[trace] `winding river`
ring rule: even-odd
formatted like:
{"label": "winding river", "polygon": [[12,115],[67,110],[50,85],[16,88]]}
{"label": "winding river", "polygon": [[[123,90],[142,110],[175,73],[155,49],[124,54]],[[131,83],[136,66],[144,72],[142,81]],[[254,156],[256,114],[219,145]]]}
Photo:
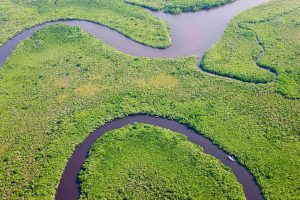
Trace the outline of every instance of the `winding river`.
{"label": "winding river", "polygon": [[186,125],[178,123],[176,121],[160,117],[156,117],[147,115],[134,115],[123,118],[119,118],[107,123],[103,126],[99,128],[86,138],[84,142],[77,146],[73,154],[69,160],[64,172],[56,194],[56,200],[74,200],[79,199],[80,193],[78,175],[85,160],[86,160],[89,150],[96,140],[104,134],[112,130],[121,128],[127,125],[138,122],[157,126],[168,129],[186,135],[190,141],[202,147],[205,153],[209,154],[218,159],[225,165],[229,167],[236,177],[239,182],[243,187],[245,197],[249,200],[263,200],[264,198],[260,189],[256,182],[255,178],[247,170],[247,169],[235,161],[233,162],[228,159],[228,154],[207,138],[201,135]]}
{"label": "winding river", "polygon": [[[176,15],[172,15],[161,12],[148,11],[154,15],[168,22],[170,27],[172,40],[171,46],[165,49],[157,49],[143,45],[130,39],[119,32],[96,23],[84,20],[73,19],[65,20],[60,20],[53,22],[47,22],[20,33],[5,43],[0,49],[0,65],[2,65],[17,45],[22,41],[32,35],[38,30],[46,26],[54,24],[63,24],[73,26],[78,26],[85,31],[93,35],[113,47],[129,55],[156,58],[172,58],[193,55],[197,55],[200,63],[205,52],[220,39],[227,25],[234,16],[247,9],[270,0],[238,0],[230,4],[207,10]],[[228,160],[226,153],[208,139],[186,126],[175,121],[159,117],[155,117],[146,115],[135,115],[120,119],[116,119],[95,130],[91,135],[87,137],[83,143],[77,146],[73,154],[69,160],[64,172],[56,194],[56,199],[61,200],[78,199],[80,194],[78,179],[77,177],[86,158],[89,150],[98,137],[109,131],[123,127],[123,126],[137,122],[155,125],[164,128],[186,135],[190,141],[195,143],[203,147],[205,153],[209,154],[220,160],[223,164],[231,168],[238,181],[242,184],[245,196],[249,200],[257,200],[264,199],[263,195],[252,174],[244,167],[237,162]],[[263,50],[258,57],[258,60],[263,54]],[[274,80],[277,76],[274,72]]]}

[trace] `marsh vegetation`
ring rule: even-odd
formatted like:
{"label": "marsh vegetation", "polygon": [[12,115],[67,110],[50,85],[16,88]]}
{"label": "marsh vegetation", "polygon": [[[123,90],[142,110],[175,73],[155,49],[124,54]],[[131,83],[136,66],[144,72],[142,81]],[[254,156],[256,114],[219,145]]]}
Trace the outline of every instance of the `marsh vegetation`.
{"label": "marsh vegetation", "polygon": [[[20,43],[4,64],[0,71],[0,162],[0,199],[53,199],[66,163],[75,148],[79,144],[96,128],[113,119],[135,113],[164,116],[189,125],[199,132],[204,134],[232,155],[253,173],[262,189],[266,199],[298,199],[300,195],[299,185],[300,179],[299,165],[300,139],[299,62],[299,4],[298,0],[275,0],[264,6],[248,11],[234,19],[227,29],[222,40],[206,54],[202,66],[217,75],[201,72],[195,66],[198,60],[195,56],[173,59],[153,59],[128,56],[112,48],[78,28],[59,25],[49,26],[39,31],[31,37]],[[97,21],[120,31],[137,41],[153,46],[162,47],[170,44],[169,31],[165,23],[155,18],[138,7],[119,1],[108,5],[104,0],[96,1],[60,1],[13,1],[4,0],[0,5],[1,44],[24,28],[49,20],[77,17]],[[272,74],[256,66],[255,61],[263,45],[265,49],[264,55],[257,64],[276,70],[279,80],[268,84],[255,84],[272,81]],[[96,144],[89,163],[97,162],[94,158],[98,148]],[[218,164],[221,174],[227,172]],[[153,128],[163,135],[164,130]],[[50,4],[58,8],[49,9]],[[236,79],[229,79],[222,76],[234,77]],[[88,182],[83,172],[82,178]],[[224,195],[232,195],[225,190]],[[199,153],[205,160],[206,155]],[[94,174],[100,173],[91,169]],[[241,195],[238,188],[236,194]],[[211,169],[203,168],[206,172]]]}
{"label": "marsh vegetation", "polygon": [[227,3],[233,2],[235,0],[167,0],[169,1],[161,0],[125,0],[125,2],[135,5],[144,7],[149,9],[156,10],[162,10],[165,12],[173,14],[179,14],[183,12],[193,12],[218,6],[223,5]]}
{"label": "marsh vegetation", "polygon": [[[264,69],[269,69],[278,75],[275,82],[276,90],[280,93],[289,98],[300,99],[300,57],[299,53],[300,45],[299,35],[300,29],[299,23],[300,15],[300,2],[296,0],[290,0],[286,1],[280,0],[274,0],[267,4],[250,10],[240,15],[232,21],[226,30],[223,38],[212,49],[208,51],[202,63],[202,67],[207,71],[241,80],[246,82],[261,83],[273,82],[273,73]],[[263,56],[256,62],[256,60],[259,56],[260,52],[263,52]]]}
{"label": "marsh vegetation", "polygon": [[75,147],[97,127],[114,118],[134,113],[147,113],[153,115],[165,116],[190,125],[210,138],[224,149],[231,153],[255,175],[267,199],[282,197],[295,200],[298,196],[299,170],[299,151],[300,101],[290,100],[277,93],[272,87],[239,82],[200,72],[195,67],[196,57],[160,60],[127,56],[109,47],[93,37],[73,27],[55,25],[40,30],[31,38],[21,43],[5,63],[0,72],[0,108],[1,116],[0,125],[1,152],[0,156],[3,163],[0,168],[1,180],[1,199],[35,198],[40,199],[52,199],[67,161]]}
{"label": "marsh vegetation", "polygon": [[89,157],[85,163],[83,172],[79,176],[81,184],[82,199],[99,199],[103,198],[112,199],[161,199],[165,198],[178,199],[244,199],[243,190],[230,170],[222,165],[220,162],[203,152],[200,147],[188,141],[185,136],[155,126],[142,124],[135,124],[113,131],[109,132],[97,140],[90,151]]}

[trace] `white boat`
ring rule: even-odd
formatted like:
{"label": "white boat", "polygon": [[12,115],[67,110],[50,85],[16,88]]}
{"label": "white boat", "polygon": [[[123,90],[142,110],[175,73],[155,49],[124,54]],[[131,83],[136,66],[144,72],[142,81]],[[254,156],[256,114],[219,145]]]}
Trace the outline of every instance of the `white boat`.
{"label": "white boat", "polygon": [[227,157],[230,161],[235,162],[235,159],[231,156],[227,156]]}

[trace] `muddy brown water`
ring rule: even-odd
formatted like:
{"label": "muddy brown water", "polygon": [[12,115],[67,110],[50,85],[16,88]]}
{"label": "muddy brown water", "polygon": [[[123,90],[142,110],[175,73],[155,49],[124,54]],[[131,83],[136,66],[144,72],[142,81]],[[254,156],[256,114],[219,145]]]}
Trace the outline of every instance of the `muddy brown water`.
{"label": "muddy brown water", "polygon": [[[127,54],[134,56],[141,56],[153,58],[172,58],[193,55],[197,55],[200,62],[205,52],[221,38],[227,25],[233,17],[247,9],[268,1],[270,0],[238,0],[230,4],[207,10],[176,15],[172,15],[161,12],[148,11],[152,14],[168,22],[170,27],[172,42],[171,46],[165,49],[157,49],[143,45],[130,39],[122,34],[116,31],[96,23],[84,20],[73,19],[63,20],[59,20],[55,22],[48,22],[34,27],[22,32],[6,42],[0,49],[0,67],[19,43],[30,36],[43,27],[55,24],[63,24],[73,26],[77,26],[118,50]],[[127,116],[121,119],[116,119],[99,128],[90,135],[82,144],[78,145],[69,160],[64,172],[55,197],[58,200],[74,200],[79,198],[80,192],[79,188],[78,175],[92,145],[98,137],[109,131],[120,128],[126,125],[138,122],[154,125],[164,128],[186,135],[190,141],[195,143],[203,147],[205,153],[209,154],[220,160],[223,164],[229,167],[237,178],[238,181],[242,184],[245,196],[249,200],[255,200],[264,199],[262,193],[253,176],[248,172],[246,168],[236,162],[229,161],[228,156],[222,149],[220,149],[208,139],[202,136],[186,126],[177,122],[163,118],[144,115]]]}

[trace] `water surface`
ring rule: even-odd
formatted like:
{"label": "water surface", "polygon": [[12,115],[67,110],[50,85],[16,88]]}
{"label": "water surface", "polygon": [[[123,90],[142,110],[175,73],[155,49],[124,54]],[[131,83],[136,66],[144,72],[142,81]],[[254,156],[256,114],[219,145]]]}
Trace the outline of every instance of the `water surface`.
{"label": "water surface", "polygon": [[[172,58],[193,55],[198,55],[200,61],[206,51],[220,39],[223,34],[226,27],[232,18],[243,11],[247,9],[268,1],[269,0],[240,0],[220,7],[198,12],[185,13],[178,15],[172,15],[161,12],[148,11],[154,15],[168,22],[170,27],[172,42],[171,46],[165,49],[157,49],[146,46],[132,40],[120,33],[116,31],[96,23],[84,20],[63,20],[55,22],[49,22],[36,26],[17,35],[0,47],[0,65],[2,65],[16,46],[22,41],[33,34],[38,30],[46,26],[59,23],[72,26],[77,26],[118,50],[133,56],[141,56],[155,58]],[[77,146],[64,171],[61,181],[57,190],[56,199],[67,200],[78,199],[80,194],[79,185],[77,177],[86,158],[90,148],[97,138],[108,131],[116,129],[135,122],[140,122],[154,125],[169,129],[186,135],[190,141],[195,143],[203,147],[205,153],[209,154],[220,160],[223,164],[229,167],[242,185],[247,199],[259,200],[264,198],[259,187],[256,182],[254,177],[247,171],[247,169],[236,162],[232,162],[227,159],[228,154],[221,150],[209,140],[193,130],[182,124],[168,119],[142,115],[136,115],[112,121],[99,128],[95,131],[81,144]]]}
{"label": "water surface", "polygon": [[220,39],[223,34],[226,27],[232,18],[238,14],[250,8],[270,0],[238,0],[233,3],[202,11],[196,12],[183,13],[178,15],[172,15],[161,12],[148,11],[163,20],[167,21],[170,27],[172,43],[171,46],[165,49],[158,49],[146,46],[132,40],[121,33],[96,23],[84,20],[66,20],[54,22],[50,22],[40,25],[34,27],[21,33],[9,40],[0,49],[0,65],[2,65],[14,48],[23,40],[31,35],[38,30],[46,26],[58,23],[73,26],[78,26],[85,31],[93,35],[102,41],[119,50],[129,55],[136,56],[140,56],[154,58],[173,58],[192,55],[198,55],[200,59],[201,59],[205,52]]}
{"label": "water surface", "polygon": [[84,142],[78,146],[76,148],[68,162],[64,172],[56,194],[56,200],[74,200],[79,199],[80,193],[78,178],[81,168],[88,155],[89,150],[96,140],[107,132],[124,127],[124,126],[138,122],[141,123],[149,124],[169,129],[176,132],[186,135],[189,140],[190,141],[202,147],[204,152],[220,160],[222,163],[230,168],[243,188],[245,197],[249,200],[263,200],[264,198],[260,189],[256,182],[255,178],[248,172],[246,168],[241,165],[237,162],[233,162],[228,159],[228,154],[226,153],[216,145],[209,140],[192,129],[183,124],[181,124],[175,121],[164,118],[145,115],[134,115],[123,118],[116,119],[99,128],[86,138]]}

